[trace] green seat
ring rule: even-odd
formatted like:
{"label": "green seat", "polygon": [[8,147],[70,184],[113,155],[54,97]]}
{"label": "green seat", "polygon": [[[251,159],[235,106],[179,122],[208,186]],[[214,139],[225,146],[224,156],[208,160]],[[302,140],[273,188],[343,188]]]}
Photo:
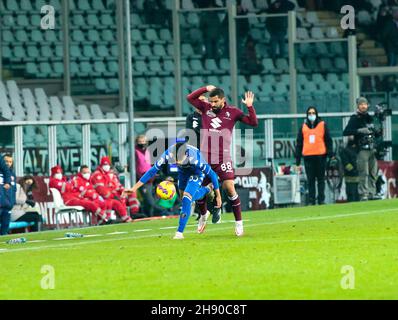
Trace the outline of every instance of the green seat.
{"label": "green seat", "polygon": [[78,75],[79,73],[80,72],[78,63],[74,61],[71,61],[70,64],[70,73],[72,77],[74,77]]}
{"label": "green seat", "polygon": [[12,56],[12,51],[8,45],[3,44],[1,48],[2,50],[2,58],[5,59],[10,59]]}
{"label": "green seat", "polygon": [[157,74],[158,74],[163,71],[162,70],[162,69],[158,60],[152,60],[150,61],[149,62],[149,69]]}
{"label": "green seat", "polygon": [[119,70],[119,66],[117,62],[115,61],[108,61],[107,66],[108,71],[114,76],[116,74],[118,74]]}
{"label": "green seat", "polygon": [[80,48],[78,45],[71,45],[70,48],[70,56],[75,59],[77,59],[81,57],[82,56]]}
{"label": "green seat", "polygon": [[96,54],[92,46],[90,45],[84,45],[83,48],[83,53],[84,57],[92,59],[91,58],[97,57],[96,56]]}
{"label": "green seat", "polygon": [[62,45],[56,45],[55,48],[55,56],[58,58],[62,58],[64,54],[63,52],[63,48]]}
{"label": "green seat", "polygon": [[170,59],[166,60],[165,59],[163,66],[164,71],[169,72],[167,73],[172,73],[174,72],[175,64],[174,66],[174,61]]}
{"label": "green seat", "polygon": [[40,15],[36,14],[32,14],[30,17],[30,25],[33,26],[40,26],[41,19]]}
{"label": "green seat", "polygon": [[24,11],[29,11],[29,12],[33,10],[32,5],[30,0],[21,0],[20,5],[20,9]]}
{"label": "green seat", "polygon": [[33,76],[36,77],[39,72],[38,67],[37,69],[37,64],[32,62],[28,62],[26,65],[26,71],[29,76]]}
{"label": "green seat", "polygon": [[76,42],[83,42],[85,41],[85,37],[82,31],[80,30],[73,30],[72,33],[72,40]]}
{"label": "green seat", "polygon": [[29,26],[29,22],[28,18],[25,14],[21,14],[17,16],[17,25],[21,27],[27,27]]}
{"label": "green seat", "polygon": [[118,57],[119,55],[119,50],[117,45],[112,45],[111,48],[111,55],[114,57]]}
{"label": "green seat", "polygon": [[19,8],[17,2],[13,0],[6,0],[5,2],[6,8],[10,11],[15,11],[15,12],[19,11]]}
{"label": "green seat", "polygon": [[[96,27],[100,25],[99,19],[98,18],[96,14],[89,14],[87,17],[87,24],[90,26]],[[79,2],[80,4],[80,1]]]}
{"label": "green seat", "polygon": [[95,85],[96,89],[102,92],[106,92],[107,90],[107,85],[105,79],[101,78],[97,78],[99,79],[95,79]]}
{"label": "green seat", "polygon": [[78,1],[77,2],[78,6],[77,6],[79,10],[85,11],[90,10],[91,10],[91,7],[88,1],[89,0],[80,0]]}
{"label": "green seat", "polygon": [[36,29],[31,31],[31,40],[35,42],[39,42],[42,43],[43,41],[43,32],[40,30],[36,30]]}
{"label": "green seat", "polygon": [[172,36],[169,29],[161,29],[159,32],[159,38],[164,41],[169,42],[173,41],[172,40]]}
{"label": "green seat", "polygon": [[151,57],[152,55],[151,49],[150,49],[149,45],[143,44],[145,45],[140,45],[138,50],[139,54],[140,55],[144,57]]}
{"label": "green seat", "polygon": [[59,76],[63,75],[64,71],[64,66],[62,62],[54,62],[53,65],[53,70],[55,74],[59,77]]}
{"label": "green seat", "polygon": [[27,47],[27,55],[29,58],[36,59],[39,57],[39,51],[36,46],[30,45],[28,46]]}
{"label": "green seat", "polygon": [[101,16],[101,24],[104,26],[111,26],[115,25],[113,21],[112,16],[109,14],[104,14],[102,15]]}
{"label": "green seat", "polygon": [[111,92],[118,92],[119,90],[119,80],[114,78],[112,78],[111,80],[110,78],[109,84],[109,88]]}
{"label": "green seat", "polygon": [[28,37],[26,31],[22,29],[23,30],[17,30],[15,34],[16,40],[19,42],[24,43],[28,41]]}
{"label": "green seat", "polygon": [[86,24],[85,20],[81,14],[74,14],[72,20],[72,25],[78,27],[83,26],[87,25]]}
{"label": "green seat", "polygon": [[135,68],[137,75],[142,75],[147,73],[148,71],[146,63],[142,60],[138,60],[140,61],[136,61],[135,66]]}
{"label": "green seat", "polygon": [[105,10],[105,8],[103,4],[102,0],[93,0],[92,5],[92,7],[94,10],[101,11]]}
{"label": "green seat", "polygon": [[13,56],[11,57],[11,61],[19,61],[23,60],[26,56],[25,50],[24,50],[23,46],[19,45],[17,45],[16,47],[15,45],[13,52]]}
{"label": "green seat", "polygon": [[50,64],[47,62],[41,62],[39,65],[39,73],[41,77],[48,77],[52,72],[52,70]]}
{"label": "green seat", "polygon": [[154,55],[159,56],[157,57],[162,57],[166,56],[166,52],[164,46],[161,44],[155,44],[153,48],[153,51]]}
{"label": "green seat", "polygon": [[114,32],[110,31],[112,30],[106,29],[102,31],[102,38],[103,40],[108,42],[112,42],[116,40],[115,37]]}
{"label": "green seat", "polygon": [[92,71],[92,66],[90,62],[86,61],[82,61],[81,63],[80,61],[80,76],[86,77],[87,76],[91,75]]}
{"label": "green seat", "polygon": [[88,40],[94,42],[98,42],[100,41],[100,37],[98,31],[94,29],[89,29],[91,30],[88,30],[87,36]]}
{"label": "green seat", "polygon": [[44,30],[46,31],[41,31],[44,35],[45,40],[49,42],[56,42],[58,41],[56,32],[53,30]]}
{"label": "green seat", "polygon": [[97,54],[99,58],[107,58],[109,56],[109,52],[106,46],[104,45],[98,45],[97,50]]}
{"label": "green seat", "polygon": [[96,76],[100,76],[104,74],[105,76],[109,76],[106,73],[106,67],[103,61],[95,61],[93,67],[93,69],[96,74]]}
{"label": "green seat", "polygon": [[139,15],[135,13],[134,13],[132,14],[131,15],[131,23],[133,27],[133,28],[137,28],[135,27],[142,25],[140,24],[144,24],[143,23]]}
{"label": "green seat", "polygon": [[148,41],[152,41],[152,42],[160,40],[159,39],[155,29],[150,28],[145,30],[145,37]]}
{"label": "green seat", "polygon": [[4,15],[2,18],[2,24],[7,27],[14,27],[15,25],[15,21],[12,15]]}
{"label": "green seat", "polygon": [[15,42],[14,36],[12,32],[9,30],[3,30],[2,33],[2,41],[5,42]]}
{"label": "green seat", "polygon": [[140,42],[144,39],[142,39],[141,31],[136,29],[132,29],[134,30],[131,30],[131,40],[134,42]]}

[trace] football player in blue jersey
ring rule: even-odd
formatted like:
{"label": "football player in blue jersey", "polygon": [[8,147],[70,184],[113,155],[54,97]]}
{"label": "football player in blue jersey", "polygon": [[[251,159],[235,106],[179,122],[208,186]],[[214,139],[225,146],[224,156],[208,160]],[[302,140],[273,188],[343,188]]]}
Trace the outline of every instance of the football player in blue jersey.
{"label": "football player in blue jersey", "polygon": [[[177,164],[178,170],[178,186],[180,194],[182,197],[182,207],[179,221],[179,225],[176,233],[173,239],[184,239],[183,233],[191,212],[191,208],[192,202],[203,198],[214,189],[216,197],[216,203],[215,207],[221,208],[221,196],[219,188],[218,176],[211,168],[209,164],[204,159],[198,149],[184,142],[178,142],[165,151],[157,160],[151,169],[149,169],[133,187],[130,191],[135,192],[158,172],[163,164]],[[209,213],[200,218],[198,225],[198,232],[201,233],[204,231]],[[201,186],[206,175],[209,177],[212,183],[205,187]]]}

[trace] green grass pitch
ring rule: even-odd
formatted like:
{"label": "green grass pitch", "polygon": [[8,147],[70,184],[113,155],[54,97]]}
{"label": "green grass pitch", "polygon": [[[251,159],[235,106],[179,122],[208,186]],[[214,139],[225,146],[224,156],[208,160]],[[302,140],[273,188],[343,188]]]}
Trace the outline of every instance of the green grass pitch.
{"label": "green grass pitch", "polygon": [[[24,244],[7,245],[5,241],[16,236],[0,237],[0,299],[215,299],[398,299],[398,199],[358,203],[270,210],[244,213],[245,225],[245,235],[238,239],[234,234],[233,214],[223,214],[223,223],[215,225],[209,224],[204,234],[196,234],[196,222],[191,218],[183,240],[172,240],[178,220],[174,219],[158,220],[80,229],[74,231],[93,236],[73,239],[58,239],[64,236],[65,230],[25,235],[29,241]],[[44,266],[50,266],[54,272],[53,290],[43,286],[50,275]],[[346,287],[347,282],[351,284],[351,289]]]}

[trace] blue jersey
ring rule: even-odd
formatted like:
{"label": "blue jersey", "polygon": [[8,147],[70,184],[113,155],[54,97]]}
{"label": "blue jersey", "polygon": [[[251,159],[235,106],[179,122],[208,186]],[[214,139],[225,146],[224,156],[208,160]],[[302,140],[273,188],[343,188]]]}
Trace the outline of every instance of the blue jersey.
{"label": "blue jersey", "polygon": [[[185,153],[187,160],[183,165],[177,164],[179,176],[189,177],[192,176],[198,176],[202,181],[205,176],[208,176],[211,180],[215,189],[219,189],[218,177],[216,173],[212,170],[210,166],[204,159],[198,149],[188,144]],[[176,164],[176,159],[174,154],[169,150],[172,150],[173,146],[168,149],[158,158],[153,167],[149,170],[141,177],[140,181],[145,184],[147,182],[161,169],[161,166],[167,163],[172,164]]]}

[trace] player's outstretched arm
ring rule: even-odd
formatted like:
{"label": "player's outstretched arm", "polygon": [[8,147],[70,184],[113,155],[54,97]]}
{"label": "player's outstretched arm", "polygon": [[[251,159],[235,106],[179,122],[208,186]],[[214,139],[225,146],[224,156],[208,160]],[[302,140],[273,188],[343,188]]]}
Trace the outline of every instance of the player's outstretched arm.
{"label": "player's outstretched arm", "polygon": [[258,121],[257,116],[255,110],[253,106],[254,98],[254,93],[250,91],[249,91],[245,93],[245,97],[242,101],[246,106],[248,110],[248,115],[244,115],[241,119],[242,122],[251,126],[256,127],[258,126]]}
{"label": "player's outstretched arm", "polygon": [[202,112],[205,110],[208,104],[208,103],[198,98],[204,94],[204,93],[209,92],[216,88],[216,87],[212,85],[208,85],[205,87],[203,87],[196,90],[189,94],[187,97],[188,102],[196,108],[200,110]]}

